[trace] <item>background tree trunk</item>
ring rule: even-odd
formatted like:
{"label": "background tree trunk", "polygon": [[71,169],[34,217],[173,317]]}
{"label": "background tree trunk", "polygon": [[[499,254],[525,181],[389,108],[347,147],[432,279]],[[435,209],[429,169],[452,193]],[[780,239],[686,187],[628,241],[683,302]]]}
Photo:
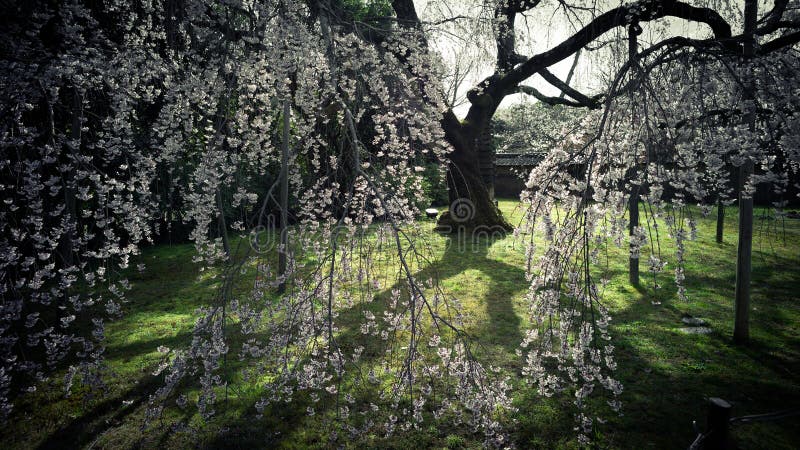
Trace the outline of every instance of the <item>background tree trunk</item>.
{"label": "background tree trunk", "polygon": [[[280,209],[280,250],[278,253],[278,270],[281,277],[285,277],[287,268],[288,240],[288,210],[289,204],[288,200],[289,192],[289,159],[290,117],[291,111],[289,101],[285,100],[283,106],[283,124],[281,150]],[[279,292],[284,292],[286,286],[284,278],[279,285]]]}
{"label": "background tree trunk", "polygon": [[[639,185],[632,185],[629,200],[629,236],[633,236],[639,224]],[[638,49],[638,34],[642,31],[638,24],[631,24],[628,28],[628,53],[629,61],[636,61],[636,57]],[[640,281],[639,278],[639,257],[629,257],[629,282],[634,286],[638,286]],[[633,69],[638,73],[641,69],[637,61]],[[645,145],[651,145],[650,138]]]}
{"label": "background tree trunk", "polygon": [[[754,166],[752,159],[747,157],[739,169],[739,240],[738,244],[735,297],[735,317],[733,339],[735,344],[746,344],[749,340],[749,321],[751,266],[753,225],[753,196],[745,194],[745,185],[753,174]],[[757,0],[745,0],[745,33],[749,34],[749,38],[744,44],[744,50],[745,58],[753,56],[755,48],[755,37],[754,33],[756,25],[757,7]],[[752,101],[755,97],[755,84],[752,68],[749,73],[751,78],[749,88],[745,92],[745,99]],[[755,131],[755,112],[749,112],[746,119],[749,125],[750,131]]]}

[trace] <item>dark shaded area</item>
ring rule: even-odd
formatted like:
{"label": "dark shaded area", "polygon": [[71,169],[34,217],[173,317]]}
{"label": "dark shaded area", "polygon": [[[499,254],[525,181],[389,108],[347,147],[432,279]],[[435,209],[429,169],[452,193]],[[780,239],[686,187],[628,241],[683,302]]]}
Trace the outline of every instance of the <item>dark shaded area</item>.
{"label": "dark shaded area", "polygon": [[96,441],[99,436],[106,431],[120,424],[124,419],[147,401],[150,394],[163,384],[163,377],[148,375],[141,379],[132,387],[121,394],[104,400],[92,407],[88,412],[73,420],[68,424],[49,436],[47,440],[36,448],[42,450],[54,450],[68,448],[81,448]]}

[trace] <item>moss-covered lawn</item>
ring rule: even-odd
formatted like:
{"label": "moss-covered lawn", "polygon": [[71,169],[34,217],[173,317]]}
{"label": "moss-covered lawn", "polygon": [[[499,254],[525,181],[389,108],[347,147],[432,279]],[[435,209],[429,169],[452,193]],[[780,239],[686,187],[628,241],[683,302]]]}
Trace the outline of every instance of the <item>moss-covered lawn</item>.
{"label": "moss-covered lawn", "polygon": [[[686,271],[689,303],[677,300],[669,271],[660,277],[663,288],[653,297],[643,266],[643,286],[635,288],[628,283],[626,251],[610,247],[608,266],[602,269],[611,280],[604,293],[614,316],[612,330],[619,362],[618,376],[625,386],[623,417],[609,417],[596,439],[600,446],[616,448],[686,448],[695,436],[691,422],[705,423],[706,397],[721,397],[734,403],[734,416],[800,407],[800,220],[759,220],[754,240],[751,345],[739,348],[731,344],[736,250],[736,210],[728,209],[724,244],[714,243],[715,218],[700,219],[699,238],[689,244]],[[142,274],[131,271],[132,288],[124,317],[108,326],[108,391],[87,402],[79,395],[63,398],[59,377],[18,401],[13,418],[0,430],[0,448],[111,448],[156,447],[299,448],[323,446],[317,421],[289,408],[256,418],[252,403],[259,394],[245,385],[234,388],[218,422],[203,427],[197,417],[182,418],[204,431],[197,435],[157,427],[144,433],[139,429],[148,395],[161,381],[150,374],[161,357],[158,346],[178,348],[189,343],[195,308],[212,301],[216,279],[200,273],[191,260],[194,249],[190,244],[146,248],[140,258],[149,268]],[[526,289],[522,248],[509,237],[471,251],[460,251],[432,231],[426,237],[440,257],[434,268],[446,289],[460,299],[468,314],[467,324],[497,365],[519,374],[520,363],[514,353],[527,324],[523,299]],[[548,448],[575,447],[570,398],[542,399],[520,382],[515,397],[517,423],[510,429],[519,448]],[[480,436],[449,426],[432,426],[385,440],[372,436],[352,445],[356,447],[411,448],[455,448],[480,446]],[[741,449],[800,448],[800,416],[781,421],[742,425],[734,430]],[[705,319],[713,331],[709,334],[687,334],[680,331],[684,314]],[[517,218],[516,201],[499,202],[507,217]],[[671,246],[665,238],[665,253],[671,256]]]}

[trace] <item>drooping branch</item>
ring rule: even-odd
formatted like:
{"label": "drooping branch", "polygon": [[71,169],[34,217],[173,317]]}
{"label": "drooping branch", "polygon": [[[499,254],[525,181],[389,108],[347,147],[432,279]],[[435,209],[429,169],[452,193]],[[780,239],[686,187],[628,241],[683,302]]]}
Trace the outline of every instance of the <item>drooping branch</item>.
{"label": "drooping branch", "polygon": [[[739,108],[720,108],[707,111],[702,114],[681,120],[674,124],[674,129],[680,129],[689,125],[701,122],[707,122],[717,120],[721,123],[726,124],[732,117],[740,117],[749,113]],[[776,112],[769,108],[757,107],[754,113],[759,117],[770,117]],[[668,126],[665,122],[659,126],[664,127]],[[785,111],[786,115],[791,115],[791,111]]]}
{"label": "drooping branch", "polygon": [[[581,52],[579,49],[576,53],[572,64],[565,80],[565,83],[568,84],[570,83],[577,67]],[[562,98],[565,94],[562,90],[562,93],[558,96]]]}

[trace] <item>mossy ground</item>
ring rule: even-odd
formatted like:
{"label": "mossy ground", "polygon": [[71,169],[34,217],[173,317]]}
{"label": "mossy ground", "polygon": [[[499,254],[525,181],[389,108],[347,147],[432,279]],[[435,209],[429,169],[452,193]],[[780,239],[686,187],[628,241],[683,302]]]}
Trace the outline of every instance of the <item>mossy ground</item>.
{"label": "mossy ground", "polygon": [[[688,243],[686,274],[689,302],[677,300],[669,271],[659,278],[663,288],[654,295],[643,266],[641,287],[628,284],[626,251],[609,246],[607,265],[599,269],[610,281],[603,296],[614,317],[611,329],[619,363],[618,378],[624,383],[623,417],[610,416],[594,438],[601,448],[686,448],[693,439],[692,421],[704,424],[707,397],[721,397],[734,403],[734,415],[756,414],[800,405],[800,220],[759,220],[754,240],[751,345],[741,347],[731,344],[736,250],[736,210],[729,207],[724,244],[714,242],[714,218],[700,219],[698,240]],[[252,405],[259,392],[250,386],[235,386],[216,423],[203,425],[197,416],[169,412],[167,419],[182,419],[203,431],[195,435],[156,426],[144,432],[140,428],[148,395],[162,381],[150,373],[161,358],[157,347],[179,348],[190,341],[195,309],[212,301],[218,279],[200,271],[191,261],[194,250],[190,244],[146,248],[140,258],[149,268],[142,274],[130,272],[132,286],[124,318],[107,326],[108,390],[88,402],[80,395],[63,398],[59,377],[17,401],[15,413],[0,433],[0,448],[125,448],[148,447],[301,448],[325,446],[318,419],[291,408],[266,411],[264,418],[257,419]],[[520,362],[514,352],[526,328],[524,253],[509,237],[462,251],[445,237],[434,233],[432,221],[427,239],[440,258],[429,270],[437,272],[445,289],[460,299],[466,311],[469,330],[481,343],[492,364],[519,375]],[[515,424],[510,430],[518,448],[575,448],[570,398],[542,399],[522,383],[517,383]],[[481,436],[448,425],[432,426],[386,439],[370,435],[352,447],[414,448],[479,448]],[[741,448],[797,448],[800,444],[800,418],[737,427],[734,434]],[[705,319],[713,330],[709,335],[680,333],[685,314]],[[514,223],[520,217],[513,200],[499,202],[504,214]],[[664,253],[671,256],[671,243],[664,238]]]}

